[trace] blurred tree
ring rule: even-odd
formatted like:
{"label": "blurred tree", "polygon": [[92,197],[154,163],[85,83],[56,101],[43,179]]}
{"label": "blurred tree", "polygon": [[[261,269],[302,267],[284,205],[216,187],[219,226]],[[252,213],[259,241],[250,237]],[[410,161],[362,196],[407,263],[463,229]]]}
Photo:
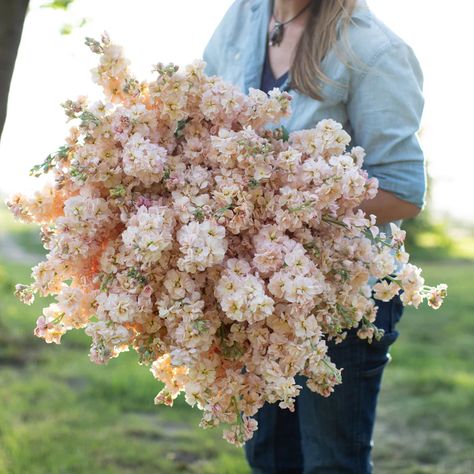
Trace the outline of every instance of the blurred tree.
{"label": "blurred tree", "polygon": [[[6,116],[10,85],[22,32],[24,21],[27,11],[29,0],[0,0],[0,139],[2,134]],[[74,0],[54,0],[41,6],[47,8],[67,10],[69,6]],[[61,30],[61,34],[69,34],[72,29],[72,25],[64,25]],[[86,20],[82,19],[79,25],[81,27],[85,24]]]}
{"label": "blurred tree", "polygon": [[0,0],[0,138],[2,133],[6,115],[9,89],[21,36],[24,21],[29,1],[27,0]]}

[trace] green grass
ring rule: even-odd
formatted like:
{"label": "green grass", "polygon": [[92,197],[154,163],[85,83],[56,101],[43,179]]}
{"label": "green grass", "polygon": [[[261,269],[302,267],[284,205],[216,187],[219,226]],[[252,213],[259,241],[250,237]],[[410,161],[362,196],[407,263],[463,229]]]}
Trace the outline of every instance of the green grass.
{"label": "green grass", "polygon": [[428,282],[446,282],[449,286],[447,302],[440,310],[435,311],[425,308],[406,310],[398,328],[401,334],[391,352],[393,360],[386,372],[379,408],[379,414],[375,440],[375,465],[379,467],[379,472],[412,474],[423,473],[437,474],[452,473],[466,474],[474,471],[474,425],[472,421],[474,413],[474,373],[472,364],[474,359],[474,262],[455,262],[421,263]]}
{"label": "green grass", "polygon": [[[139,366],[134,352],[124,353],[105,367],[92,364],[88,358],[88,338],[78,331],[66,334],[61,345],[48,345],[33,336],[34,323],[46,301],[37,302],[31,307],[21,305],[12,295],[14,283],[29,281],[29,268],[0,259],[0,474],[127,473],[156,473],[243,474],[249,472],[242,451],[222,441],[219,429],[205,431],[198,428],[199,413],[178,399],[173,409],[154,406],[153,399],[160,387],[146,367]],[[447,261],[422,264],[427,282],[448,282],[450,292],[444,307],[436,312],[428,309],[407,310],[399,325],[401,336],[392,349],[393,361],[386,370],[375,436],[375,473],[420,474],[465,474],[474,472],[474,425],[471,420],[474,410],[474,373],[472,367],[474,359],[474,267],[472,263]]]}

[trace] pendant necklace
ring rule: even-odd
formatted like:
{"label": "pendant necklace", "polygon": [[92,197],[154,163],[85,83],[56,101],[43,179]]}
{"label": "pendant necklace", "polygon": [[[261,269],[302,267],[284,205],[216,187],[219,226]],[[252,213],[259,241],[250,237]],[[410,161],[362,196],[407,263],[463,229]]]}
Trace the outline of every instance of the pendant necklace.
{"label": "pendant necklace", "polygon": [[284,22],[280,21],[275,17],[275,14],[273,10],[272,16],[275,22],[270,32],[269,37],[269,46],[279,46],[283,40],[284,30],[285,25],[286,25],[294,20],[299,17],[302,13],[306,11],[312,3],[310,0],[307,5],[296,15],[292,18]]}

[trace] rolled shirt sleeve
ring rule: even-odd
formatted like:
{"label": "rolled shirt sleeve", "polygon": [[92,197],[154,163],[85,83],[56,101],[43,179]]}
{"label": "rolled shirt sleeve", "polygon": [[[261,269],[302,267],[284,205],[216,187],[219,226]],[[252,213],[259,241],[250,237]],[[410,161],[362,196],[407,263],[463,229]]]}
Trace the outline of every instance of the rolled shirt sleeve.
{"label": "rolled shirt sleeve", "polygon": [[363,146],[366,152],[364,167],[370,176],[378,178],[379,188],[394,194],[400,198],[422,208],[425,202],[426,180],[424,157],[417,135],[423,110],[424,100],[422,92],[423,76],[420,66],[411,48],[403,42],[385,44],[372,58],[365,68],[353,73],[349,88],[347,111],[354,145]]}

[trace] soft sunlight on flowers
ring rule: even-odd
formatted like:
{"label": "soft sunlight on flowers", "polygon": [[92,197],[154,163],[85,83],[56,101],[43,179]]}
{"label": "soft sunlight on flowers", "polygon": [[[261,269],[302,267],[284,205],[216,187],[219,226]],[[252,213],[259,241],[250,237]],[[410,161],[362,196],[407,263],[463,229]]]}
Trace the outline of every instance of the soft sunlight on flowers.
{"label": "soft sunlight on flowers", "polygon": [[446,295],[446,286],[426,287],[418,267],[409,263],[403,250],[404,232],[393,226],[391,239],[379,234],[374,216],[365,216],[358,206],[376,193],[378,183],[362,170],[363,150],[358,146],[346,152],[351,137],[333,120],[321,120],[314,129],[291,133],[274,125],[290,114],[290,95],[275,89],[269,95],[253,89],[247,96],[217,77],[207,77],[199,60],[180,72],[175,65],[156,64],[157,79],[141,83],[132,76],[121,50],[104,35],[101,41],[86,40],[92,51],[101,56],[93,77],[103,88],[107,102],[88,104],[84,97],[63,104],[67,117],[76,121],[64,146],[32,170],[34,174],[53,173],[56,182],[30,197],[15,194],[7,204],[17,219],[40,224],[48,257],[33,269],[33,284],[16,288],[19,298],[30,304],[35,293],[56,296],[57,302],[47,307],[38,319],[34,334],[56,344],[69,329],[82,328],[93,339],[89,357],[96,363],[105,363],[132,347],[164,387],[154,400],[168,405],[183,391],[187,402],[203,411],[202,428],[228,423],[224,438],[237,445],[246,442],[258,427],[253,417],[266,400],[291,410],[302,387],[295,383],[295,375],[305,375],[310,389],[328,397],[341,379],[341,371],[327,357],[327,340],[342,341],[349,329],[358,328],[358,336],[371,342],[384,336],[374,324],[375,306],[368,281],[371,276],[381,280],[374,287],[375,296],[387,302],[401,292],[402,303],[417,306],[424,300],[437,309]]}

